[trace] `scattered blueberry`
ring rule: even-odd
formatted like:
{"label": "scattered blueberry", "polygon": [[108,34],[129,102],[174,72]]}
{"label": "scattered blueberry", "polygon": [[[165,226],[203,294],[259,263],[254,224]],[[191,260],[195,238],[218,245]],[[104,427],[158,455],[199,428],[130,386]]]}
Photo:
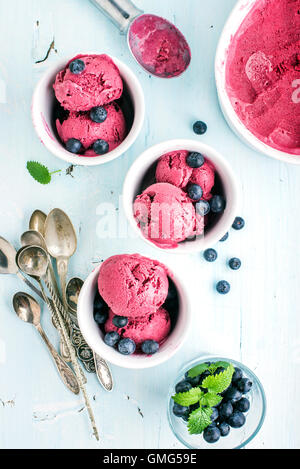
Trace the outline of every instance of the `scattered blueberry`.
{"label": "scattered blueberry", "polygon": [[222,402],[219,408],[219,416],[222,421],[225,420],[226,420],[232,415],[233,411],[233,407],[231,403],[232,402]]}
{"label": "scattered blueberry", "polygon": [[122,328],[126,326],[128,323],[128,319],[127,317],[115,315],[112,320],[114,326],[118,328]]}
{"label": "scattered blueberry", "polygon": [[230,285],[227,281],[223,280],[218,282],[216,287],[217,291],[221,294],[228,294],[230,290]]}
{"label": "scattered blueberry", "polygon": [[78,59],[72,61],[69,66],[70,71],[74,74],[80,74],[85,68],[85,64],[82,60]]}
{"label": "scattered blueberry", "polygon": [[115,331],[110,332],[106,333],[104,337],[104,341],[108,346],[113,347],[119,342],[120,338],[119,334]]}
{"label": "scattered blueberry", "polygon": [[217,251],[211,248],[206,250],[205,250],[203,255],[204,255],[205,260],[209,262],[215,262],[218,256]]}
{"label": "scattered blueberry", "polygon": [[248,412],[248,411],[250,408],[250,403],[248,399],[243,397],[243,398],[238,401],[235,405],[235,409],[243,413]]}
{"label": "scattered blueberry", "polygon": [[204,156],[200,153],[194,152],[190,152],[186,159],[186,161],[187,165],[192,168],[198,168],[204,165],[205,160]]}
{"label": "scattered blueberry", "polygon": [[178,383],[177,384],[175,388],[176,393],[179,393],[188,392],[191,388],[192,390],[192,386],[188,381],[184,380]]}
{"label": "scattered blueberry", "polygon": [[74,138],[70,138],[66,143],[66,149],[70,152],[76,154],[77,154],[81,151],[82,147],[82,145],[80,141]]}
{"label": "scattered blueberry", "polygon": [[136,349],[136,345],[134,341],[128,338],[124,338],[126,339],[122,339],[118,344],[118,349],[121,354],[126,355],[130,355],[134,353]]}
{"label": "scattered blueberry", "polygon": [[233,258],[229,260],[229,265],[232,270],[239,270],[241,266],[241,260],[238,258]]}
{"label": "scattered blueberry", "polygon": [[243,373],[241,369],[236,367],[235,370],[235,371],[232,378],[232,382],[233,384],[240,380],[243,376]]}
{"label": "scattered blueberry", "polygon": [[228,436],[228,435],[230,432],[230,427],[226,422],[222,422],[221,424],[220,422],[219,428],[218,426],[221,436],[224,437]]}
{"label": "scattered blueberry", "polygon": [[219,241],[220,242],[224,242],[228,239],[229,235],[228,231]]}
{"label": "scattered blueberry", "polygon": [[224,395],[224,399],[225,401],[229,401],[232,403],[234,403],[238,401],[242,398],[242,393],[235,387],[231,385],[226,391]]}
{"label": "scattered blueberry", "polygon": [[204,200],[200,200],[200,201],[196,203],[196,210],[197,214],[198,214],[203,217],[203,216],[207,215],[210,211],[210,205],[208,201]]}
{"label": "scattered blueberry", "polygon": [[97,123],[102,123],[106,120],[107,116],[107,112],[105,108],[102,106],[99,106],[92,108],[90,112],[90,116],[91,120]]}
{"label": "scattered blueberry", "polygon": [[236,217],[232,226],[235,230],[240,230],[245,226],[245,222],[243,218],[240,217]]}
{"label": "scattered blueberry", "polygon": [[148,355],[152,355],[158,352],[159,348],[159,344],[156,341],[152,340],[146,340],[142,345],[141,347],[143,352],[144,353]]}
{"label": "scattered blueberry", "polygon": [[106,154],[109,150],[109,145],[105,140],[99,139],[93,145],[93,149],[96,154],[101,155]]}
{"label": "scattered blueberry", "polygon": [[102,309],[104,310],[95,310],[94,313],[94,318],[95,322],[99,325],[105,324],[108,318],[108,310]]}
{"label": "scattered blueberry", "polygon": [[202,135],[206,133],[207,129],[207,124],[202,121],[198,121],[194,123],[193,127],[193,131],[198,135]]}
{"label": "scattered blueberry", "polygon": [[251,389],[253,384],[248,378],[241,378],[236,384],[237,387],[240,392],[244,394],[244,393],[248,393]]}
{"label": "scattered blueberry", "polygon": [[207,427],[204,431],[203,436],[206,442],[209,443],[215,443],[219,440],[221,435],[220,430],[215,426],[214,425]]}
{"label": "scattered blueberry", "polygon": [[195,201],[199,201],[201,198],[203,194],[203,190],[202,189],[199,185],[191,183],[190,183],[187,188],[187,192],[189,197],[193,200]]}
{"label": "scattered blueberry", "polygon": [[185,375],[185,380],[187,381],[194,387],[198,386],[200,382],[200,375],[199,375],[195,377],[192,377],[194,378],[188,376],[188,372],[186,372]]}
{"label": "scattered blueberry", "polygon": [[236,411],[228,418],[227,423],[233,428],[240,428],[245,424],[246,418],[242,412]]}
{"label": "scattered blueberry", "polygon": [[180,406],[179,404],[175,403],[173,405],[173,414],[177,417],[183,417],[183,416],[188,414],[189,410],[189,407]]}
{"label": "scattered blueberry", "polygon": [[210,202],[211,211],[214,213],[219,213],[224,211],[225,207],[225,201],[223,197],[219,195],[214,195],[216,196],[213,196]]}
{"label": "scattered blueberry", "polygon": [[219,415],[218,409],[214,407],[213,410],[213,412],[211,416],[211,421],[214,422],[218,419]]}

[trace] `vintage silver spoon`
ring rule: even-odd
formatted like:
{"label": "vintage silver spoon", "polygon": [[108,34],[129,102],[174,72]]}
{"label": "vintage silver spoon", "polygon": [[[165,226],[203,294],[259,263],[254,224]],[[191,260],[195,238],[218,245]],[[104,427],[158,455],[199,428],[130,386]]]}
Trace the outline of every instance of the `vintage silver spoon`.
{"label": "vintage silver spoon", "polygon": [[68,388],[71,391],[75,394],[79,394],[80,390],[76,377],[72,371],[57,352],[50,342],[40,323],[40,315],[41,311],[40,306],[33,297],[25,293],[21,292],[14,295],[13,300],[13,306],[15,311],[19,318],[25,322],[32,324],[37,330],[44,341],[54,360],[57,369],[64,383]]}
{"label": "vintage silver spoon", "polygon": [[63,302],[65,308],[68,309],[68,305],[66,297],[66,283],[69,259],[72,257],[76,250],[77,246],[77,240],[75,231],[71,221],[67,215],[61,209],[53,209],[47,217],[45,225],[45,240],[48,251],[51,256],[56,259],[57,265],[57,269],[60,280]]}
{"label": "vintage silver spoon", "polygon": [[50,293],[64,339],[67,344],[71,357],[71,362],[75,372],[79,385],[81,391],[84,397],[85,403],[96,439],[99,440],[99,436],[94,417],[87,393],[85,389],[81,369],[76,358],[75,350],[69,338],[63,317],[56,305],[54,292],[51,284],[47,280],[47,274],[49,259],[46,251],[38,246],[29,246],[31,247],[26,247],[20,250],[17,255],[17,262],[23,272],[36,278],[40,285],[41,290],[47,305],[49,304],[42,281],[44,281]]}
{"label": "vintage silver spoon", "polygon": [[[104,359],[94,352],[92,352],[95,366],[96,374],[100,383],[106,391],[112,391],[113,387],[113,380],[111,372],[107,363]],[[68,281],[66,292],[66,296],[69,308],[74,314],[76,320],[75,324],[77,325],[77,307],[80,291],[84,283],[82,279],[78,278],[73,278]],[[80,333],[82,340],[83,345],[86,343],[84,339]],[[71,317],[73,318],[73,314]]]}
{"label": "vintage silver spoon", "polygon": [[29,230],[33,230],[39,232],[44,238],[44,228],[46,220],[47,217],[45,213],[39,210],[35,210],[32,215],[30,219],[29,226]]}

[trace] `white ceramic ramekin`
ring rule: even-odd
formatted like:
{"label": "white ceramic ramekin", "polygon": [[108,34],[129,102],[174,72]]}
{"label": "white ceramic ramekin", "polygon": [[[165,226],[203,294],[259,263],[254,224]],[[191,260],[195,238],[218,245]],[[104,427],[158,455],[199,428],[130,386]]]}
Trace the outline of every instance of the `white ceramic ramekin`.
{"label": "white ceramic ramekin", "polygon": [[245,18],[254,6],[257,0],[239,0],[233,10],[223,30],[216,53],[215,68],[216,83],[218,92],[219,102],[225,118],[232,129],[242,140],[255,150],[273,158],[280,160],[287,163],[300,164],[300,156],[284,152],[271,147],[260,140],[251,132],[247,128],[239,118],[232,105],[226,90],[226,61],[229,47],[232,39]]}
{"label": "white ceramic ramekin", "polygon": [[[198,252],[212,246],[219,241],[230,228],[237,214],[237,205],[239,197],[239,193],[237,179],[225,158],[213,148],[200,142],[192,140],[181,139],[163,142],[148,149],[135,161],[129,170],[126,177],[123,188],[123,201],[125,213],[131,225],[137,234],[149,244],[156,247],[161,250],[172,253],[189,253]],[[164,249],[157,246],[150,240],[145,238],[140,230],[134,217],[133,204],[137,195],[141,193],[141,184],[145,176],[163,154],[177,150],[186,150],[190,152],[200,152],[209,160],[213,163],[221,181],[223,186],[224,195],[226,199],[226,209],[214,226],[209,228],[203,237],[190,241],[180,242],[177,248],[169,249]],[[155,183],[154,179],[149,185]]]}
{"label": "white ceramic ramekin", "polygon": [[[134,114],[133,122],[130,130],[124,141],[114,150],[104,155],[93,157],[85,157],[76,155],[67,151],[58,137],[55,127],[55,121],[53,118],[53,112],[55,101],[55,97],[53,87],[57,73],[62,70],[73,57],[58,60],[43,76],[38,83],[33,94],[32,107],[32,118],[34,127],[41,141],[51,153],[63,160],[75,165],[90,166],[105,164],[117,158],[126,152],[136,140],[141,130],[144,121],[145,109],[145,102],[142,88],[135,74],[131,71],[129,67],[115,57],[111,57],[119,69],[133,106]],[[98,54],[94,52],[83,54],[85,55]]]}
{"label": "white ceramic ramekin", "polygon": [[123,355],[113,348],[106,345],[103,340],[103,334],[93,317],[93,304],[97,289],[97,284],[100,267],[99,265],[89,276],[82,287],[79,298],[77,314],[79,326],[86,341],[94,352],[108,361],[113,364],[124,368],[135,369],[144,369],[156,366],[170,359],[181,347],[185,341],[191,324],[191,311],[187,293],[185,287],[176,275],[172,275],[172,279],[177,289],[179,300],[179,312],[175,327],[155,355],[151,356],[146,356],[142,354],[136,354],[129,356]]}

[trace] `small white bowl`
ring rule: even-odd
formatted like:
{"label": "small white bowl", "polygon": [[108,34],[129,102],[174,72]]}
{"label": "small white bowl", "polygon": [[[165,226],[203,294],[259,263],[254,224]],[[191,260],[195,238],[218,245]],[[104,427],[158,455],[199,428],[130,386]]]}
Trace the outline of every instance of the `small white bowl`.
{"label": "small white bowl", "polygon": [[161,346],[158,352],[152,356],[146,356],[142,354],[136,354],[129,356],[123,355],[113,348],[106,345],[103,339],[103,334],[99,327],[94,320],[93,313],[93,305],[98,286],[98,277],[101,265],[91,273],[85,282],[81,290],[78,302],[77,316],[80,329],[86,341],[93,351],[112,364],[125,368],[132,369],[144,369],[153,367],[163,363],[171,358],[181,347],[185,341],[191,324],[191,311],[187,293],[185,288],[177,276],[172,274],[172,279],[177,289],[179,300],[179,309],[178,316],[175,327]]}
{"label": "small white bowl", "polygon": [[233,10],[224,28],[217,48],[215,64],[215,73],[219,102],[225,118],[232,129],[244,142],[254,149],[268,156],[287,163],[300,164],[300,155],[296,155],[278,150],[264,143],[249,130],[240,119],[236,113],[232,105],[226,90],[226,63],[228,52],[232,39],[243,21],[254,6],[257,0],[239,0]]}
{"label": "small white bowl", "polygon": [[[32,105],[32,119],[34,127],[41,141],[49,151],[59,158],[71,164],[86,166],[92,166],[104,164],[113,160],[119,157],[127,151],[136,140],[141,130],[144,121],[145,109],[145,102],[142,88],[135,74],[131,71],[129,67],[115,57],[111,57],[119,70],[133,107],[134,115],[132,126],[125,140],[115,149],[105,155],[90,157],[78,156],[67,151],[58,136],[55,125],[55,120],[53,117],[54,107],[56,101],[53,86],[57,73],[64,69],[66,65],[74,56],[62,59],[55,63],[43,76],[38,83],[33,94]],[[82,55],[93,55],[98,53],[87,53]]]}
{"label": "small white bowl", "polygon": [[[239,197],[239,193],[237,179],[225,158],[213,148],[207,145],[197,141],[184,139],[177,139],[160,143],[146,150],[133,164],[129,170],[126,177],[123,188],[123,204],[126,215],[133,229],[144,241],[160,250],[166,252],[187,254],[201,251],[216,244],[225,234],[230,228],[237,214],[237,205]],[[142,182],[145,176],[162,155],[175,150],[186,150],[190,152],[200,152],[209,160],[213,163],[221,181],[223,186],[224,195],[226,199],[226,209],[214,226],[209,228],[202,238],[180,242],[177,248],[170,249],[165,249],[158,246],[148,239],[144,237],[134,217],[133,204],[137,195],[141,193],[141,188]],[[149,184],[149,186],[155,182],[154,179]]]}

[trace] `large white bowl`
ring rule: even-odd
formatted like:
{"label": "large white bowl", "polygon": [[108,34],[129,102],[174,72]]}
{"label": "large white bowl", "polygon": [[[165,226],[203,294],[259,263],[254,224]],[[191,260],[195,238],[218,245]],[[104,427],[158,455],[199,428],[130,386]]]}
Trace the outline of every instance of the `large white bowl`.
{"label": "large white bowl", "polygon": [[[183,139],[177,139],[160,143],[146,150],[133,164],[129,170],[126,177],[123,188],[123,204],[126,215],[134,231],[145,241],[150,245],[166,252],[175,253],[189,253],[198,252],[212,246],[218,242],[230,228],[237,214],[237,206],[239,197],[239,193],[237,179],[226,159],[221,154],[211,147],[198,141]],[[141,184],[145,176],[153,165],[163,154],[178,150],[186,150],[190,152],[200,152],[212,162],[221,180],[226,200],[226,209],[214,226],[209,228],[203,237],[190,241],[180,242],[177,248],[169,249],[164,249],[156,245],[150,240],[144,237],[134,217],[133,206],[136,197],[140,192]]]}
{"label": "large white bowl", "polygon": [[89,276],[82,287],[79,298],[77,314],[79,326],[86,341],[93,351],[112,364],[125,368],[134,369],[144,369],[156,366],[170,359],[181,347],[185,341],[191,324],[191,312],[187,292],[181,281],[176,275],[172,275],[172,279],[177,289],[179,300],[179,312],[177,321],[175,327],[161,346],[158,352],[152,356],[146,356],[142,354],[136,354],[129,356],[123,355],[113,348],[106,345],[103,339],[103,334],[99,327],[94,320],[93,313],[93,308],[94,300],[97,290],[97,286],[99,271],[101,266],[98,266]]}
{"label": "large white bowl", "polygon": [[254,6],[257,0],[239,0],[233,10],[223,30],[216,53],[215,68],[216,83],[220,105],[224,115],[229,125],[236,134],[247,144],[254,149],[266,155],[287,163],[300,164],[300,156],[286,152],[281,151],[271,147],[260,140],[251,132],[247,128],[237,115],[232,105],[226,90],[226,62],[229,48],[231,41],[245,18]]}
{"label": "large white bowl", "polygon": [[[58,137],[53,118],[53,110],[55,101],[55,97],[53,87],[57,73],[62,70],[73,57],[69,57],[57,61],[43,76],[38,83],[33,94],[32,105],[32,119],[34,127],[41,141],[51,153],[63,160],[75,165],[90,166],[105,164],[119,157],[127,151],[136,140],[141,130],[144,121],[145,109],[145,103],[142,88],[135,74],[131,71],[129,67],[115,57],[111,57],[119,69],[133,106],[134,114],[133,124],[125,140],[115,149],[104,155],[93,157],[78,156],[67,151]],[[84,53],[83,55],[93,55],[98,53]]]}

